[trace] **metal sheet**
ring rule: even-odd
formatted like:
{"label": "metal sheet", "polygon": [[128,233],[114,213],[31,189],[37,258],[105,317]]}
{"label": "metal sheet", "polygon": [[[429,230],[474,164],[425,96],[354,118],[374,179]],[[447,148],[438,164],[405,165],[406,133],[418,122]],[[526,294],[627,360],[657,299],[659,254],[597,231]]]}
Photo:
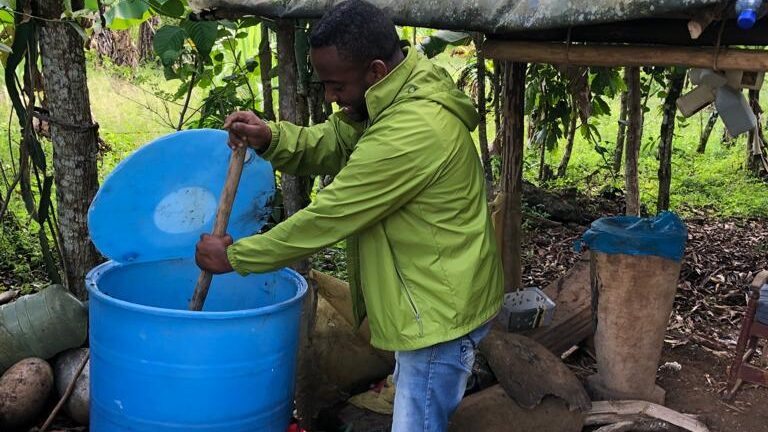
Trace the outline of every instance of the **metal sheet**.
{"label": "metal sheet", "polygon": [[[497,33],[567,27],[675,15],[691,15],[702,7],[725,4],[725,0],[477,0],[473,1],[459,0],[368,0],[390,13],[396,24],[436,28]],[[189,0],[191,7],[198,12],[213,10],[220,14],[228,16],[256,15],[274,18],[317,18],[340,0]]]}

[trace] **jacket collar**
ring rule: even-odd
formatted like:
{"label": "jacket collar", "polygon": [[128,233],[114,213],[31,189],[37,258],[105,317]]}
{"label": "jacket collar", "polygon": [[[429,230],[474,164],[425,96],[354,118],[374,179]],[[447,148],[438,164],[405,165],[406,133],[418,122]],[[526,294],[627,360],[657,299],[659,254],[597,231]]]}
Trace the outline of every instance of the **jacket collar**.
{"label": "jacket collar", "polygon": [[382,79],[369,88],[366,92],[365,97],[370,123],[375,122],[377,117],[388,107],[393,103],[403,87],[409,79],[418,62],[419,57],[416,50],[406,45],[403,50],[406,55],[404,60]]}

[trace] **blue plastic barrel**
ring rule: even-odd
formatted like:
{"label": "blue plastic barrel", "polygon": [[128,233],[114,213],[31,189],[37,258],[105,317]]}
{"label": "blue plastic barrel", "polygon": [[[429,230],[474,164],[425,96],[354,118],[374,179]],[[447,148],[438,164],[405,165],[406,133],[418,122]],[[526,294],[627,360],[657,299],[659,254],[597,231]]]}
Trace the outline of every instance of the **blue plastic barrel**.
{"label": "blue plastic barrel", "polygon": [[91,432],[148,431],[207,431],[226,432],[285,431],[292,414],[295,361],[301,300],[307,289],[305,279],[290,269],[244,277],[234,274],[215,276],[203,312],[186,311],[199,271],[191,259],[179,259],[133,264],[123,264],[110,261],[93,269],[88,276],[87,284],[90,295],[91,399]]}

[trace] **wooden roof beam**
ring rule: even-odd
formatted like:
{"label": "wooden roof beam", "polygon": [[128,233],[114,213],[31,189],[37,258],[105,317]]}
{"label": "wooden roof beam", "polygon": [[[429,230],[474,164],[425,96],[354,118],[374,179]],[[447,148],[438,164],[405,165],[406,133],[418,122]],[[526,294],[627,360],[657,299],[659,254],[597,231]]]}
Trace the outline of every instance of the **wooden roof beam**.
{"label": "wooden roof beam", "polygon": [[519,62],[613,67],[622,66],[680,66],[726,70],[763,71],[768,69],[768,51],[729,48],[699,47],[615,45],[603,44],[575,44],[497,40],[489,39],[483,47],[488,58]]}

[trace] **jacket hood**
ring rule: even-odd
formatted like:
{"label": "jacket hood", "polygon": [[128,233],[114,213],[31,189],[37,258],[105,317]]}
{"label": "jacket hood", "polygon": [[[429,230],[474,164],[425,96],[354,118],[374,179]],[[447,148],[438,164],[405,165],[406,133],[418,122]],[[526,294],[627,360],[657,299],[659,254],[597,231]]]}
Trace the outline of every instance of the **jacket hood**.
{"label": "jacket hood", "polygon": [[433,63],[411,47],[405,46],[404,51],[407,57],[384,78],[369,88],[365,95],[366,103],[371,123],[375,123],[380,116],[390,108],[410,99],[424,99],[437,103],[460,119],[469,130],[473,130],[477,127],[479,120],[478,114],[470,98],[458,89],[447,71]]}

